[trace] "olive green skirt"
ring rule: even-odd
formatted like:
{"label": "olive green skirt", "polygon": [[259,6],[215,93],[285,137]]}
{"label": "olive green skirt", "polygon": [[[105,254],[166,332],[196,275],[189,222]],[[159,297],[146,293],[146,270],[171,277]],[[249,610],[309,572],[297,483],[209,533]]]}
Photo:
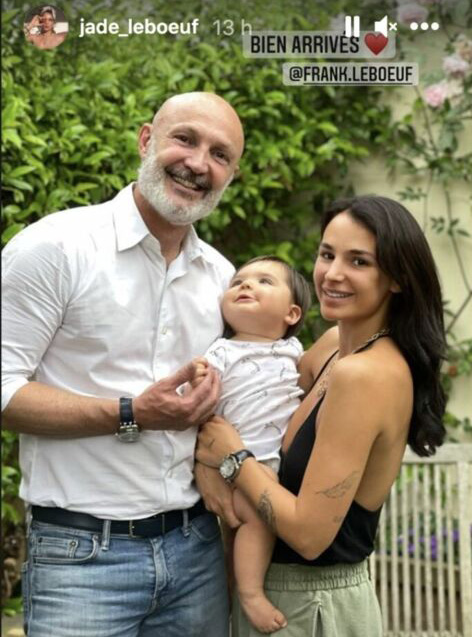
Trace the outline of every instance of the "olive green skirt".
{"label": "olive green skirt", "polygon": [[[265,593],[273,604],[283,612],[288,622],[287,627],[273,633],[279,637],[381,637],[382,631],[380,608],[368,575],[367,562],[352,565],[348,564],[324,567],[314,567],[302,565],[271,564],[265,580]],[[235,599],[232,621],[232,637],[258,637],[262,634],[250,625]]]}

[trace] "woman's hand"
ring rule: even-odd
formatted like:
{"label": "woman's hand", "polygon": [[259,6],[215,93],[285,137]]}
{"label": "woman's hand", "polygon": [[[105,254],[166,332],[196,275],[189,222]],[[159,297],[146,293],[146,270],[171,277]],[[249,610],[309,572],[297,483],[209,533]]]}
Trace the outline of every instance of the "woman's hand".
{"label": "woman's hand", "polygon": [[[26,24],[24,28],[26,34],[30,36],[32,36],[36,35],[41,32],[41,24],[40,17],[39,15],[35,15],[30,22],[31,23]],[[32,34],[31,32],[32,28],[34,30]],[[37,28],[38,32],[37,34],[36,30]]]}
{"label": "woman's hand", "polygon": [[198,436],[198,443],[196,453],[196,457],[198,461],[211,467],[218,467],[226,454],[241,450],[244,446],[238,433],[230,423],[218,416],[212,416],[200,429]]}

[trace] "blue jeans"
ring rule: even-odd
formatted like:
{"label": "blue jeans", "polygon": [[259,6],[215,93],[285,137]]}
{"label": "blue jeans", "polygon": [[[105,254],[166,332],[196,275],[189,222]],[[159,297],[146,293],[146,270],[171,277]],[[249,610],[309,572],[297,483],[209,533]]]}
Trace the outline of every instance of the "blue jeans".
{"label": "blue jeans", "polygon": [[228,598],[222,546],[218,522],[213,514],[207,513],[193,519],[189,524],[156,538],[133,538],[122,535],[110,535],[107,521],[101,534],[32,521],[28,541],[28,559],[23,568],[23,587],[25,630],[28,637],[228,637]]}

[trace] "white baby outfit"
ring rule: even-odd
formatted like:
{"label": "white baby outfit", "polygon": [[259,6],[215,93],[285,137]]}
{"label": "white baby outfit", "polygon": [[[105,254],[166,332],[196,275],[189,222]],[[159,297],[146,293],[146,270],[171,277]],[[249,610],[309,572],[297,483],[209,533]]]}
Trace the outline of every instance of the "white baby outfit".
{"label": "white baby outfit", "polygon": [[277,470],[281,444],[290,418],[300,403],[299,397],[303,392],[298,386],[297,364],[303,352],[302,344],[294,337],[268,342],[253,342],[232,340],[221,338],[216,340],[206,352],[205,357],[212,366],[220,372],[222,381],[222,393],[215,413],[234,425],[242,437],[244,446],[253,452],[257,458]]}

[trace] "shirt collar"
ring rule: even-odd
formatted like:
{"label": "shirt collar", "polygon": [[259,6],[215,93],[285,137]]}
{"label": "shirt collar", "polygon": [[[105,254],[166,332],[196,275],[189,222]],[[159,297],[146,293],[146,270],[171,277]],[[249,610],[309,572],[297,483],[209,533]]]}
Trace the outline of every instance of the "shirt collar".
{"label": "shirt collar", "polygon": [[189,230],[182,244],[182,250],[188,257],[189,261],[193,261],[195,258],[200,257],[205,258],[205,255],[203,251],[197,234],[193,226],[190,226]]}
{"label": "shirt collar", "polygon": [[[113,213],[114,224],[118,251],[120,252],[133,247],[139,243],[147,236],[152,236],[142,218],[133,196],[133,182],[119,192],[111,202],[114,206]],[[202,249],[200,241],[194,227],[190,226],[189,230],[183,241],[181,251],[190,262],[199,257],[205,258],[205,254]]]}
{"label": "shirt collar", "polygon": [[146,237],[150,233],[136,205],[133,195],[133,182],[118,193],[112,201],[113,209],[113,217],[118,251],[120,252],[135,246]]}

